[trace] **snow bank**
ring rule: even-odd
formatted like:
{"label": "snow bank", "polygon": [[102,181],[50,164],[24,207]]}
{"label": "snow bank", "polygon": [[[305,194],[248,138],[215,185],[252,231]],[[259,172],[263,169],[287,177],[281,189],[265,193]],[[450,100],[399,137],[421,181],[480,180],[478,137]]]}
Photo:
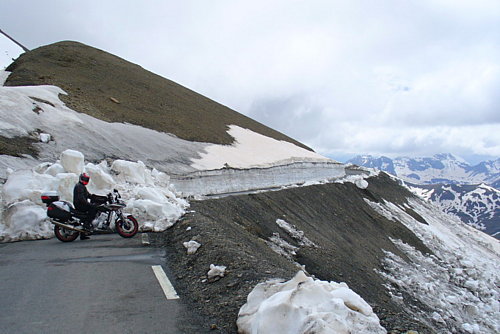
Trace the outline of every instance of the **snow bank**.
{"label": "snow bank", "polygon": [[83,154],[77,151],[66,150],[62,153],[60,161],[55,163],[43,163],[29,170],[21,170],[11,173],[1,189],[0,226],[0,241],[12,241],[32,239],[48,238],[52,236],[52,225],[46,218],[45,206],[41,201],[40,197],[43,192],[52,191],[57,191],[62,200],[72,201],[74,185],[78,182],[78,175],[82,170],[89,174],[91,179],[88,188],[91,193],[104,195],[115,188],[120,192],[127,205],[127,209],[136,217],[139,222],[141,230],[162,231],[171,226],[184,212],[188,205],[186,201],[177,197],[170,187],[167,174],[146,168],[142,162],[116,161],[110,168],[105,160],[98,164],[89,163],[84,165]]}
{"label": "snow bank", "polygon": [[370,206],[390,220],[401,222],[418,236],[435,255],[424,254],[399,240],[393,240],[394,244],[405,254],[409,262],[388,251],[383,262],[385,271],[379,273],[388,281],[387,288],[404,308],[404,295],[417,300],[430,308],[433,312],[415,314],[419,319],[426,319],[434,326],[437,332],[492,333],[500,333],[500,287],[500,242],[493,238],[461,222],[458,218],[444,213],[436,207],[422,201],[410,199],[406,207],[411,208],[429,224],[422,224],[406,213],[404,209],[389,202],[376,203],[365,200]]}
{"label": "snow bank", "polygon": [[245,169],[238,169],[228,168],[215,170],[195,172],[181,176],[172,177],[171,181],[176,190],[184,196],[197,196],[221,194],[276,188],[297,185],[309,185],[318,182],[330,182],[346,176],[346,171],[344,165],[330,161],[316,162],[300,161],[296,161],[286,164],[264,167]]}
{"label": "snow bank", "polygon": [[328,334],[369,333],[374,334],[387,332],[380,325],[378,317],[374,314],[371,307],[357,294],[344,283],[328,282],[314,279],[306,276],[303,271],[299,271],[294,278],[289,281],[273,280],[258,284],[248,296],[247,301],[240,309],[237,322],[239,334],[273,333],[300,334],[305,333]]}
{"label": "snow bank", "polygon": [[4,84],[11,72],[6,71],[4,70],[0,70],[0,86],[3,86]]}
{"label": "snow bank", "polygon": [[260,166],[279,164],[294,158],[301,161],[307,160],[316,161],[331,161],[331,159],[326,158],[316,153],[302,148],[289,142],[274,139],[235,125],[230,125],[228,132],[236,141],[231,145],[210,145],[205,148],[206,153],[201,153],[201,158],[197,159],[192,159],[193,162],[191,166],[199,170],[218,169],[226,167],[241,168],[248,168]]}

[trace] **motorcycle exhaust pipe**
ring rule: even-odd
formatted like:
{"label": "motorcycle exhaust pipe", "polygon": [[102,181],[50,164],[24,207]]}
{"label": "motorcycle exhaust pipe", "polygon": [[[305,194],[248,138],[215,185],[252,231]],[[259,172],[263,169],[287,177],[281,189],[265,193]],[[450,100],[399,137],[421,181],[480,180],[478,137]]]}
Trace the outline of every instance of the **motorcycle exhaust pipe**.
{"label": "motorcycle exhaust pipe", "polygon": [[76,231],[81,233],[85,233],[86,231],[82,229],[78,228],[77,228],[73,226],[58,222],[54,221],[51,221],[53,224],[61,227],[65,229]]}

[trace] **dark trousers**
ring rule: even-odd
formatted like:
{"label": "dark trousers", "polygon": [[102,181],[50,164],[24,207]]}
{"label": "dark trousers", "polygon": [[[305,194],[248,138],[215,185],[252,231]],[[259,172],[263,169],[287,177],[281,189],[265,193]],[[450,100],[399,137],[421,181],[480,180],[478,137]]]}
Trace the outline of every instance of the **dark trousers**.
{"label": "dark trousers", "polygon": [[88,227],[90,227],[92,222],[96,216],[97,212],[97,206],[95,206],[91,204],[90,204],[84,208],[77,208],[78,211],[86,212],[86,217],[83,221],[84,225]]}

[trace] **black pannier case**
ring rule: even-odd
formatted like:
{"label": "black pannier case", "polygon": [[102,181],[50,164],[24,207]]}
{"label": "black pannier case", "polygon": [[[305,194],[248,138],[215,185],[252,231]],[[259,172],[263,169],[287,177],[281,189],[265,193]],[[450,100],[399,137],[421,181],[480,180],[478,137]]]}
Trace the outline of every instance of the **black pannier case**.
{"label": "black pannier case", "polygon": [[66,221],[70,219],[71,217],[71,213],[72,207],[70,203],[65,201],[56,201],[49,204],[47,209],[47,213],[48,217],[55,219],[59,221]]}

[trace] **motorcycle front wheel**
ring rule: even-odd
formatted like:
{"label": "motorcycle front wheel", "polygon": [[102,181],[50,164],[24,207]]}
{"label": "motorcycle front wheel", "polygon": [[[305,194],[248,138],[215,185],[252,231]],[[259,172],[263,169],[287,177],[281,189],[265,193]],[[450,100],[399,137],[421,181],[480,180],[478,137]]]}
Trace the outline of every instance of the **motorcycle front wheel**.
{"label": "motorcycle front wheel", "polygon": [[70,242],[74,241],[79,235],[79,232],[63,228],[55,224],[54,229],[54,233],[58,240],[62,241],[63,242]]}
{"label": "motorcycle front wheel", "polygon": [[119,235],[125,238],[130,238],[134,236],[138,231],[138,223],[136,219],[131,215],[127,215],[129,216],[123,217],[126,219],[120,219],[116,221],[116,230]]}

